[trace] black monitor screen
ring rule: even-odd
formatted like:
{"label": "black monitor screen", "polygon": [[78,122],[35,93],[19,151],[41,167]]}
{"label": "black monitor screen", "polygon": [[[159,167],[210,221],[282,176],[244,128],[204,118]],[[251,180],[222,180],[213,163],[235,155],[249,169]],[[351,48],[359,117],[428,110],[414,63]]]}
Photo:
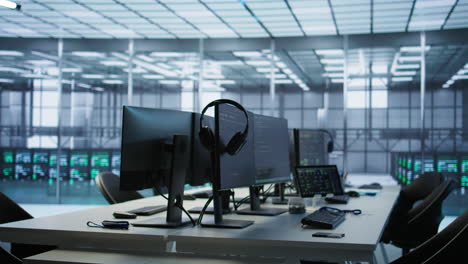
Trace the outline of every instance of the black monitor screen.
{"label": "black monitor screen", "polygon": [[[253,125],[254,115],[248,111],[249,121],[249,132],[247,136],[247,139],[241,150],[236,155],[231,155],[227,153],[222,153],[219,162],[220,184],[219,189],[229,189],[239,187],[245,187],[255,185],[255,176],[256,172],[255,167],[254,142],[254,123]],[[215,135],[219,137],[221,144],[226,145],[235,133],[244,131],[246,119],[244,114],[238,109],[230,105],[222,104],[217,106],[215,115],[218,119],[219,129]]]}
{"label": "black monitor screen", "polygon": [[442,155],[438,157],[437,166],[437,170],[438,172],[447,173],[458,173],[458,160],[456,156],[455,156]]}
{"label": "black monitor screen", "polygon": [[5,164],[10,164],[14,163],[14,152],[11,150],[3,150],[1,159],[2,158],[1,162]]}
{"label": "black monitor screen", "polygon": [[341,181],[339,173],[335,165],[327,165],[323,166],[300,166],[296,167],[296,174],[295,172],[296,181],[299,191],[302,197],[312,197],[316,194],[328,194],[330,193],[338,195],[342,195],[344,191]]}
{"label": "black monitor screen", "polygon": [[164,150],[165,143],[173,143],[173,135],[187,135],[190,140],[192,133],[192,113],[179,111],[124,106],[123,111],[122,139],[121,152],[120,186],[121,190],[139,190],[153,187],[155,184],[160,185],[165,185],[170,172],[170,165],[171,155]]}
{"label": "black monitor screen", "polygon": [[17,150],[16,153],[16,163],[19,164],[30,164],[32,161],[32,155],[31,151],[25,150]]}
{"label": "black monitor screen", "polygon": [[320,131],[314,130],[301,129],[295,131],[295,143],[297,151],[296,157],[297,161],[300,166],[315,165],[321,165],[328,164],[328,153],[326,147],[325,137],[325,133]]}
{"label": "black monitor screen", "polygon": [[84,151],[72,151],[70,157],[70,166],[73,167],[87,167],[89,164],[89,156],[88,152]]}
{"label": "black monitor screen", "polygon": [[110,156],[109,152],[99,151],[101,152],[93,152],[91,158],[91,166],[94,167],[109,167],[110,165]]}
{"label": "black monitor screen", "polygon": [[35,151],[33,155],[33,163],[36,164],[48,164],[49,162],[49,153],[46,151]]}
{"label": "black monitor screen", "polygon": [[287,120],[282,118],[278,118],[260,115],[254,115],[254,147],[255,155],[256,177],[256,185],[270,183],[285,182],[290,180],[289,145],[289,140]]}

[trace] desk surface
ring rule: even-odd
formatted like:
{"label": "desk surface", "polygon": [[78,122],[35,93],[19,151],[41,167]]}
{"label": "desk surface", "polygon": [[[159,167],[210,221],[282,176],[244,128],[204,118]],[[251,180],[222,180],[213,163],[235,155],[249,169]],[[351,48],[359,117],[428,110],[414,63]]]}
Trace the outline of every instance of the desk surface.
{"label": "desk surface", "polygon": [[[87,227],[86,222],[90,220],[98,223],[104,220],[113,220],[112,213],[116,211],[125,211],[144,206],[163,204],[167,202],[160,197],[152,197],[119,204],[59,215],[27,220],[0,225],[0,241],[12,242],[57,245],[62,248],[81,248],[86,247],[123,249],[128,250],[165,251],[167,241],[176,241],[177,251],[182,252],[206,252],[210,253],[228,251],[233,253],[246,254],[252,253],[285,256],[285,254],[301,254],[307,252],[319,251],[326,255],[340,250],[344,252],[358,252],[373,253],[379,241],[382,232],[399,192],[399,186],[392,186],[383,188],[375,197],[363,196],[356,198],[351,198],[347,205],[333,205],[333,207],[351,209],[362,209],[363,215],[347,215],[346,220],[332,232],[345,233],[345,237],[340,239],[320,238],[312,237],[313,232],[328,230],[310,229],[302,229],[300,219],[311,212],[310,207],[306,214],[295,215],[287,213],[273,217],[240,215],[232,214],[223,216],[227,219],[237,219],[254,220],[255,224],[243,229],[217,229],[187,226],[183,228],[174,229],[132,227],[128,230],[112,230]],[[184,207],[203,206],[207,199],[198,199],[193,201],[184,201]],[[138,217],[135,221],[156,217],[165,217],[165,212],[146,217]],[[287,207],[279,205],[264,204],[263,207]],[[204,220],[209,219],[212,215],[205,215]]]}

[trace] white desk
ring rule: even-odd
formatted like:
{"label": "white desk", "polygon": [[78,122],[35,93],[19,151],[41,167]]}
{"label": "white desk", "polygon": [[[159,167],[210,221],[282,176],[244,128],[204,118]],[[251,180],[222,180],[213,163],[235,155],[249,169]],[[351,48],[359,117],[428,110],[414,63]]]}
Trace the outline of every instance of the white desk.
{"label": "white desk", "polygon": [[[175,242],[177,252],[195,252],[199,254],[209,253],[249,255],[255,257],[265,256],[286,258],[287,262],[296,263],[299,258],[307,259],[341,261],[362,261],[373,262],[374,254],[389,215],[398,195],[399,187],[386,187],[375,197],[363,196],[359,198],[351,198],[347,205],[333,205],[334,207],[352,209],[362,209],[363,215],[348,215],[345,222],[331,232],[346,233],[343,239],[317,238],[310,236],[315,232],[328,230],[308,229],[301,229],[300,220],[304,215],[294,215],[287,213],[275,217],[238,215],[234,214],[225,215],[224,218],[254,220],[255,224],[243,229],[216,229],[187,226],[179,229],[169,229],[132,227],[128,230],[110,230],[86,227],[86,222],[90,220],[98,223],[103,220],[112,220],[112,212],[130,210],[138,207],[166,203],[161,197],[153,197],[100,208],[0,225],[0,241],[12,242],[57,245],[63,249],[81,249],[85,248],[104,249],[110,248],[128,251],[137,250],[149,252],[164,252],[168,242]],[[198,199],[194,201],[184,201],[184,206],[188,208],[205,205],[206,199]],[[164,212],[150,217],[165,217]],[[286,207],[276,205],[264,204],[270,207]],[[143,220],[143,216],[129,222]],[[212,215],[205,215],[207,220]]]}

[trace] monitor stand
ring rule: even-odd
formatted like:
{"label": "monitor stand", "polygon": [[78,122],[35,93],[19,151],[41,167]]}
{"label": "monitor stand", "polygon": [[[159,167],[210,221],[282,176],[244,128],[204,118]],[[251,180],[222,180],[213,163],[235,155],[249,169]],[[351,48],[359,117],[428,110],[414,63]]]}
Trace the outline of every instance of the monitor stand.
{"label": "monitor stand", "polygon": [[[173,140],[173,144],[165,144],[166,151],[170,153],[172,157],[171,166],[171,173],[169,178],[168,189],[169,196],[168,197],[167,213],[166,218],[154,218],[132,223],[133,226],[140,227],[174,228],[184,226],[190,223],[189,219],[183,218],[182,215],[182,210],[177,206],[175,204],[182,206],[186,173],[189,166],[189,153],[186,146],[189,144],[189,140],[188,136],[182,135],[174,135]],[[159,186],[153,186],[158,190]]]}
{"label": "monitor stand", "polygon": [[[224,191],[219,195],[221,196],[222,204],[222,214],[229,214],[232,212],[232,208],[229,206],[230,200],[230,191]],[[204,207],[193,207],[195,208],[191,208],[188,212],[190,213],[199,214],[202,212],[203,208]],[[205,211],[205,214],[214,214],[214,208],[212,207],[207,207]]]}
{"label": "monitor stand", "polygon": [[246,215],[252,215],[271,216],[275,216],[284,213],[288,211],[287,209],[277,208],[261,208],[260,205],[260,199],[259,197],[260,187],[256,186],[252,186],[254,187],[249,187],[250,199],[250,208],[246,209],[239,210],[238,209],[237,214]]}
{"label": "monitor stand", "polygon": [[218,194],[223,191],[215,191],[213,188],[214,217],[214,218],[209,220],[203,221],[201,224],[202,227],[217,228],[225,228],[240,229],[252,225],[255,221],[241,220],[227,219],[223,219],[222,212],[222,195]]}
{"label": "monitor stand", "polygon": [[281,204],[285,205],[288,204],[288,199],[285,198],[285,183],[280,183],[275,185],[275,191],[276,193],[276,190],[279,195],[279,197],[276,197],[272,198],[272,204]]}

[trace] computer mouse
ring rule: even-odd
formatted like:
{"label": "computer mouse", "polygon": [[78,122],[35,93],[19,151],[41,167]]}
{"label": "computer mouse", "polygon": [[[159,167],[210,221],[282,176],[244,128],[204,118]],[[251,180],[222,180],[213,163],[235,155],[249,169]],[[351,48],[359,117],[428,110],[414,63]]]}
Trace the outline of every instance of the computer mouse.
{"label": "computer mouse", "polygon": [[360,194],[358,192],[354,191],[350,191],[346,192],[347,195],[351,197],[360,197]]}

